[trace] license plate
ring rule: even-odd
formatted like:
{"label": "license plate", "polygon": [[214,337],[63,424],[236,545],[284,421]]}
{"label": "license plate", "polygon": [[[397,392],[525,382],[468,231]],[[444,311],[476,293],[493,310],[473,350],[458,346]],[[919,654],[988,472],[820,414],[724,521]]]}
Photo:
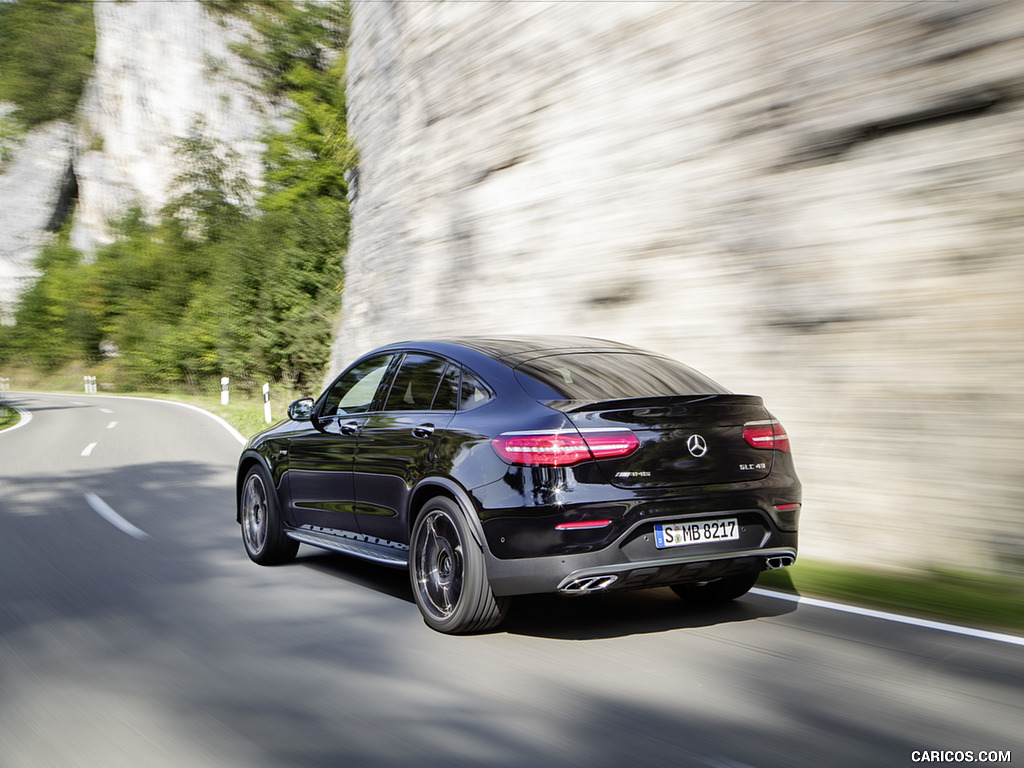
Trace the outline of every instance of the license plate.
{"label": "license plate", "polygon": [[740,535],[737,519],[722,519],[720,520],[704,520],[655,525],[655,543],[658,548],[664,548],[711,542],[738,540]]}

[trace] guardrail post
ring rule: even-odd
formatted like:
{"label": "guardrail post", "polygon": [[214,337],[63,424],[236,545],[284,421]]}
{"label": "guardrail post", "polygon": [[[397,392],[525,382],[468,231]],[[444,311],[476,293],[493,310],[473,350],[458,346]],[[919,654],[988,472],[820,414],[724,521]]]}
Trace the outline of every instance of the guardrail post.
{"label": "guardrail post", "polygon": [[264,403],[264,413],[265,423],[270,424],[271,422],[271,414],[270,397],[269,393],[270,389],[269,383],[265,383],[262,387]]}

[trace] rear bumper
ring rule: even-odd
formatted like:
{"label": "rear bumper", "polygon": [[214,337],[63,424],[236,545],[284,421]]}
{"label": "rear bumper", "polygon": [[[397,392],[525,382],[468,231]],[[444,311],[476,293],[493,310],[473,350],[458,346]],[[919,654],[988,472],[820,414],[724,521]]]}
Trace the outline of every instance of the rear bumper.
{"label": "rear bumper", "polygon": [[488,578],[496,596],[559,592],[571,594],[653,587],[707,581],[743,572],[767,570],[793,564],[797,553],[794,536],[792,546],[786,545],[752,549],[667,555],[643,560],[626,560],[619,548],[611,547],[600,552],[508,560],[496,558],[485,550]]}

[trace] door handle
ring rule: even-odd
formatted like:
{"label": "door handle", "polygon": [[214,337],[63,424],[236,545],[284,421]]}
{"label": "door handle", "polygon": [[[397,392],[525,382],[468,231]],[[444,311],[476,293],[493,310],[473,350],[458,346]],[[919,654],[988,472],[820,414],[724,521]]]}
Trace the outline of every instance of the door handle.
{"label": "door handle", "polygon": [[434,424],[424,424],[417,427],[413,428],[412,432],[414,436],[421,438],[427,438],[431,436],[435,429]]}
{"label": "door handle", "polygon": [[359,430],[360,426],[358,422],[350,422],[340,426],[340,430],[343,435],[351,436],[357,434]]}

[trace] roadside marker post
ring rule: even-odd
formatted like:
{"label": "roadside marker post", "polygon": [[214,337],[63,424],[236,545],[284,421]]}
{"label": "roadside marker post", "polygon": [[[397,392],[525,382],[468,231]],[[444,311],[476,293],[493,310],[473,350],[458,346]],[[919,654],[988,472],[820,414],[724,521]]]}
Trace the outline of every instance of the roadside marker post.
{"label": "roadside marker post", "polygon": [[270,390],[269,383],[265,383],[262,387],[264,403],[264,413],[265,423],[270,424],[271,422]]}
{"label": "roadside marker post", "polygon": [[227,377],[222,377],[221,382],[222,389],[221,394],[221,404],[225,406],[229,404],[229,390],[228,392],[229,378]]}
{"label": "roadside marker post", "polygon": [[96,376],[84,376],[84,389],[86,394],[97,394],[97,389]]}

